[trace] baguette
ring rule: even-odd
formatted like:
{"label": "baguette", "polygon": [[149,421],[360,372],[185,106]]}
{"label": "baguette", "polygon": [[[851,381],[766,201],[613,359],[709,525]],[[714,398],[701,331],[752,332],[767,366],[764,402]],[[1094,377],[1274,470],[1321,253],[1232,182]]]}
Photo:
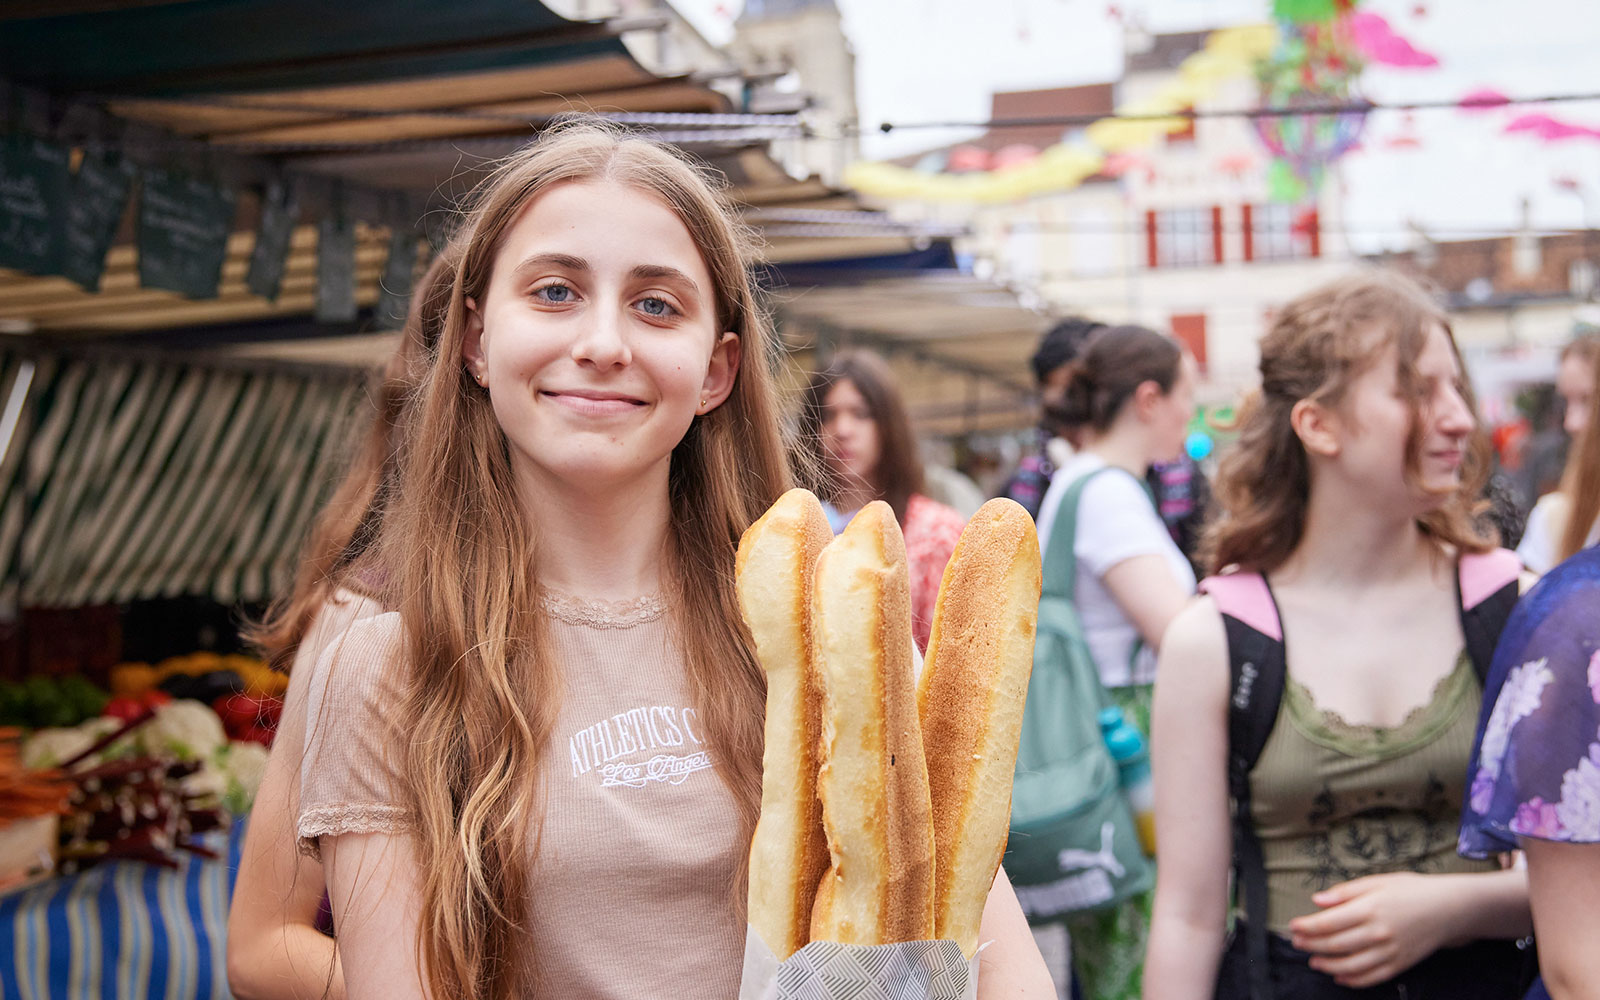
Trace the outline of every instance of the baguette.
{"label": "baguette", "polygon": [[969,960],[976,952],[983,909],[1004,853],[1009,828],[1011,792],[1022,719],[1031,670],[1041,584],[1041,559],[1034,523],[1021,506],[1005,498],[987,502],[966,526],[946,567],[935,607],[925,666],[918,688],[919,716],[926,744],[936,850],[935,935],[958,943]]}
{"label": "baguette", "polygon": [[816,786],[821,721],[810,615],[817,557],[833,536],[817,497],[800,488],[786,492],[742,537],[736,560],[737,589],[742,615],[753,637],[759,661],[768,679],[761,809],[749,856],[748,921],[781,962],[807,943],[814,896],[829,859]]}
{"label": "baguette", "polygon": [[903,538],[890,506],[880,501],[868,504],[818,558],[812,619],[823,695],[821,765],[818,779],[830,864],[818,888],[811,923],[811,939],[859,945],[875,945],[933,938],[934,846],[930,795],[913,679],[908,569]]}

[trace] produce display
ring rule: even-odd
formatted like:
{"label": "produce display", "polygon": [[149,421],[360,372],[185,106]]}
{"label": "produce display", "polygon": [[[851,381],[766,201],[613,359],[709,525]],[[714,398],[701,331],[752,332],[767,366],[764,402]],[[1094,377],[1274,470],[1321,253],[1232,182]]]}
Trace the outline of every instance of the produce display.
{"label": "produce display", "polygon": [[0,682],[0,726],[26,728],[75,726],[87,719],[101,715],[107,706],[110,695],[86,679],[76,675],[64,677],[36,676],[21,682]]}
{"label": "produce display", "polygon": [[111,669],[109,693],[80,677],[39,677],[0,686],[0,727],[0,757],[0,888],[22,884],[54,869],[65,874],[105,859],[130,859],[171,866],[179,851],[210,854],[195,837],[249,811],[266,765],[270,745],[281,714],[287,678],[248,656],[195,653],[154,664],[124,663]]}
{"label": "produce display", "polygon": [[51,770],[35,770],[25,767],[22,758],[20,729],[0,729],[0,891],[8,891],[25,885],[49,873],[53,866],[55,848],[59,834],[59,817],[67,812],[70,783],[58,772]]}

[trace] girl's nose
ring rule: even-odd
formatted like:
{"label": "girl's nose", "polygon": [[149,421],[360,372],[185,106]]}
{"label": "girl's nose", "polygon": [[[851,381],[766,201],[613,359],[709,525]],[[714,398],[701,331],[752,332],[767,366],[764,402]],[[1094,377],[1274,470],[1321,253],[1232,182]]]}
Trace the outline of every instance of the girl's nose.
{"label": "girl's nose", "polygon": [[584,325],[582,332],[573,343],[571,357],[580,364],[588,364],[601,369],[608,369],[625,366],[631,362],[631,353],[617,315],[611,309],[597,309],[589,312],[590,322]]}

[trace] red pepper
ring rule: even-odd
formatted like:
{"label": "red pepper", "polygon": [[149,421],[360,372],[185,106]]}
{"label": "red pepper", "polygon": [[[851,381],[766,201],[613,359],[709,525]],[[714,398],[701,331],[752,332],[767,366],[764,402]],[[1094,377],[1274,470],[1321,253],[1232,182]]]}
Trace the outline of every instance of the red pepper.
{"label": "red pepper", "polygon": [[275,729],[258,726],[254,726],[241,733],[238,739],[242,741],[255,742],[270,749],[275,735]]}
{"label": "red pepper", "polygon": [[124,723],[130,722],[144,712],[145,706],[138,697],[126,695],[119,695],[109,701],[102,713],[105,716],[115,718]]}
{"label": "red pepper", "polygon": [[273,697],[232,694],[216,700],[213,705],[230,739],[251,739],[247,734],[250,730],[258,728],[269,732],[275,729],[281,717],[283,706],[283,700]]}

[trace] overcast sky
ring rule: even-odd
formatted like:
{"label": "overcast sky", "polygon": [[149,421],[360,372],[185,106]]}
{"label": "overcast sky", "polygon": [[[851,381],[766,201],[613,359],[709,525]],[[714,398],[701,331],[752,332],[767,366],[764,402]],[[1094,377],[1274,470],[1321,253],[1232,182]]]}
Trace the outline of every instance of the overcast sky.
{"label": "overcast sky", "polygon": [[[894,156],[958,140],[973,133],[905,128],[885,136],[874,131],[879,122],[980,121],[987,117],[992,92],[1114,80],[1121,70],[1121,31],[1106,0],[837,0],[857,56],[857,95],[863,122],[871,131],[863,137],[863,153],[870,158]],[[1588,202],[1588,225],[1600,227],[1600,140],[1579,139],[1548,145],[1527,136],[1500,133],[1512,114],[1538,110],[1600,128],[1600,101],[1472,114],[1453,109],[1372,115],[1362,150],[1341,163],[1348,231],[1358,251],[1403,245],[1408,219],[1448,239],[1516,225],[1521,198],[1529,198],[1536,226],[1578,227],[1584,224],[1582,198],[1555,185],[1560,177],[1576,179]],[[1484,85],[1516,97],[1600,91],[1600,14],[1594,0],[1366,0],[1362,7],[1382,13],[1399,34],[1440,58],[1441,66],[1420,71],[1369,67],[1364,77],[1366,95],[1377,102],[1453,99]],[[1158,32],[1194,30],[1268,19],[1270,0],[1124,0],[1114,5]],[[724,39],[743,0],[673,0],[714,39]],[[1401,134],[1413,135],[1421,148],[1391,149],[1387,141]]]}

